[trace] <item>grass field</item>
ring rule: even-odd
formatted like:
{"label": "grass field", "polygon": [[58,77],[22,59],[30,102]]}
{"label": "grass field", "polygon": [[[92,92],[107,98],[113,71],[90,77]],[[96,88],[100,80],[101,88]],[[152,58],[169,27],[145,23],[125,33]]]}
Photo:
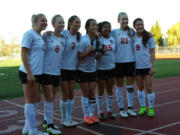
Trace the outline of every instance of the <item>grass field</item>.
{"label": "grass field", "polygon": [[[22,86],[20,81],[18,77],[18,69],[21,64],[21,61],[19,60],[1,60],[0,63],[0,100],[5,99],[11,98],[22,97],[23,95]],[[180,59],[171,60],[173,59],[169,60],[156,60],[155,66],[156,68],[156,72],[154,78],[155,79],[164,78],[169,77],[180,76]],[[76,84],[76,88],[79,89],[78,84]]]}

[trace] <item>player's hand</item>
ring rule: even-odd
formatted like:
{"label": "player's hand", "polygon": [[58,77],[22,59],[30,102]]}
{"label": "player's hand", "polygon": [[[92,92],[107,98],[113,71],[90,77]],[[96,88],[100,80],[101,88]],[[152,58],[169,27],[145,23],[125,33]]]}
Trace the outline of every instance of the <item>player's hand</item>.
{"label": "player's hand", "polygon": [[150,70],[150,75],[152,75],[153,76],[155,72],[155,68],[154,70],[153,66]]}
{"label": "player's hand", "polygon": [[27,76],[27,82],[31,85],[33,85],[35,83],[35,79],[34,75],[31,74],[33,73],[28,73]]}
{"label": "player's hand", "polygon": [[94,48],[91,44],[91,46],[88,46],[88,55],[92,55],[94,52]]}
{"label": "player's hand", "polygon": [[52,31],[48,31],[46,32],[45,32],[47,36],[51,36]]}

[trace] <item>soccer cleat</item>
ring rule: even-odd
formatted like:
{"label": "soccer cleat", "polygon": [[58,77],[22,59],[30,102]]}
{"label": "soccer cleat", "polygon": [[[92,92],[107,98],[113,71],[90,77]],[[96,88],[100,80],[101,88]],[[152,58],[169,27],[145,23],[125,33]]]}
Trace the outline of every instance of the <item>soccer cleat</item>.
{"label": "soccer cleat", "polygon": [[136,112],[133,111],[133,109],[128,109],[127,112],[129,115],[134,117],[137,116]]}
{"label": "soccer cleat", "polygon": [[32,134],[35,135],[49,135],[49,133],[38,131],[40,130],[36,130],[36,133]]}
{"label": "soccer cleat", "polygon": [[74,121],[71,119],[70,122],[71,122],[73,126],[77,126],[78,124],[78,122]]}
{"label": "soccer cleat", "polygon": [[127,118],[128,116],[128,115],[125,110],[121,110],[120,112],[120,116],[124,118]]}
{"label": "soccer cleat", "polygon": [[42,126],[42,128],[46,130],[48,125],[46,120],[44,120],[44,122]]}
{"label": "soccer cleat", "polygon": [[22,133],[22,135],[28,135],[29,133],[29,131],[25,130],[23,130]]}
{"label": "soccer cleat", "polygon": [[95,122],[90,118],[92,117],[86,116],[84,118],[84,122],[87,124],[93,124]]}
{"label": "soccer cleat", "polygon": [[148,116],[151,117],[155,117],[153,116],[155,115],[154,108],[149,108],[148,111]]}
{"label": "soccer cleat", "polygon": [[94,115],[95,116],[91,116],[91,118],[94,124],[95,123],[99,123],[99,119]]}
{"label": "soccer cleat", "polygon": [[115,113],[114,115],[112,112],[107,112],[107,115],[108,119],[116,119]]}
{"label": "soccer cleat", "polygon": [[107,119],[104,114],[105,113],[99,113],[99,117],[97,117],[101,120],[107,120]]}
{"label": "soccer cleat", "polygon": [[57,126],[56,128],[53,124],[48,124],[47,132],[53,135],[59,135],[63,133],[58,129],[57,130]]}
{"label": "soccer cleat", "polygon": [[139,113],[138,111],[138,115],[142,116],[145,115],[146,111],[146,107],[141,107]]}
{"label": "soccer cleat", "polygon": [[61,122],[62,127],[63,126],[70,127],[76,126],[71,122],[73,121],[69,121],[65,120]]}

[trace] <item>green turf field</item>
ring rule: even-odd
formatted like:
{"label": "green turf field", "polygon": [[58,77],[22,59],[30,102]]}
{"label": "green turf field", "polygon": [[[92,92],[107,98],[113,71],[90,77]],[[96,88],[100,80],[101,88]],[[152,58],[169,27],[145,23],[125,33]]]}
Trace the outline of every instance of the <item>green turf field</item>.
{"label": "green turf field", "polygon": [[[20,60],[1,60],[0,63],[0,100],[5,99],[18,97],[22,97],[23,95],[22,86],[19,80],[18,75],[18,69],[21,62]],[[156,65],[156,72],[154,78],[156,79],[170,77],[176,76],[180,76],[180,60],[156,60],[155,67]],[[76,83],[76,87],[78,90],[78,86]]]}

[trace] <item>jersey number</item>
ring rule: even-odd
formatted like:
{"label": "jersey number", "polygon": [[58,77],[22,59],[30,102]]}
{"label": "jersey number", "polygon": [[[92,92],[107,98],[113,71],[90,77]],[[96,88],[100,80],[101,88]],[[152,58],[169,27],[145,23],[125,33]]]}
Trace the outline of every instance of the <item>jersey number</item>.
{"label": "jersey number", "polygon": [[123,45],[124,44],[128,44],[128,38],[121,38],[120,40],[122,40],[119,42]]}
{"label": "jersey number", "polygon": [[56,44],[55,52],[58,53],[60,49],[61,48],[57,45]]}
{"label": "jersey number", "polygon": [[136,46],[136,50],[139,51],[140,49],[140,45],[138,43]]}
{"label": "jersey number", "polygon": [[107,46],[105,46],[107,50],[108,48],[108,51],[112,51],[112,45],[106,45]]}

